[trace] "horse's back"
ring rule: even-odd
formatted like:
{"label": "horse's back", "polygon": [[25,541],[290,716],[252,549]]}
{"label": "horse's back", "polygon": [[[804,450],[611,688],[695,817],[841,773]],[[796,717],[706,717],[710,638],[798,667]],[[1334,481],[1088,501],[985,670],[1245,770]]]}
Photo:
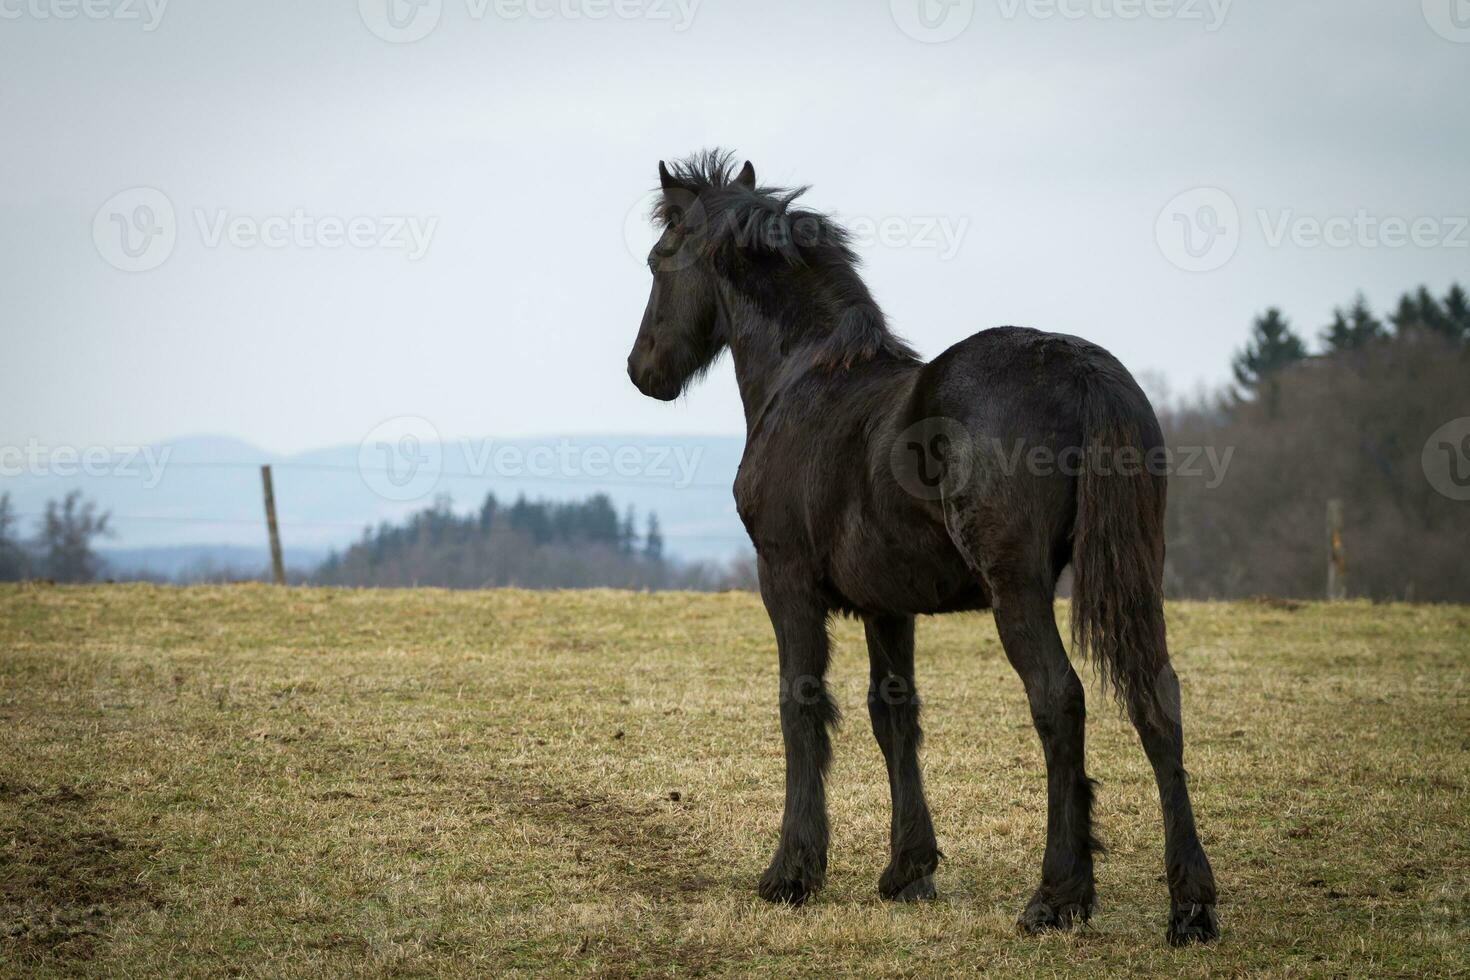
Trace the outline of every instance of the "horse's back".
{"label": "horse's back", "polygon": [[1084,399],[1089,390],[1105,385],[1114,396],[1128,401],[1139,420],[1144,443],[1159,441],[1156,417],[1147,399],[1127,369],[1107,350],[1080,337],[1013,326],[1004,326],[981,331],[951,346],[925,367],[917,385],[914,408],[925,416],[955,419],[976,435],[1050,443],[1056,448],[1084,445]]}

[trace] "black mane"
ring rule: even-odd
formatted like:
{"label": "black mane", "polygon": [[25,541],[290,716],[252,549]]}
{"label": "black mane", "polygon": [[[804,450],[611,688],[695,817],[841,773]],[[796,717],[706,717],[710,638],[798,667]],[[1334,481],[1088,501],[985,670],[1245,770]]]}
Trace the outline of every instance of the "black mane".
{"label": "black mane", "polygon": [[654,206],[653,219],[663,229],[685,222],[697,208],[695,232],[704,236],[701,246],[715,270],[788,331],[786,340],[820,339],[818,362],[827,367],[849,366],[884,355],[901,359],[917,359],[916,353],[893,332],[858,272],[859,260],[847,231],[825,214],[793,205],[808,188],[748,187],[736,181],[733,157],[727,150],[709,149],[672,163],[669,174],[688,194],[664,194]]}

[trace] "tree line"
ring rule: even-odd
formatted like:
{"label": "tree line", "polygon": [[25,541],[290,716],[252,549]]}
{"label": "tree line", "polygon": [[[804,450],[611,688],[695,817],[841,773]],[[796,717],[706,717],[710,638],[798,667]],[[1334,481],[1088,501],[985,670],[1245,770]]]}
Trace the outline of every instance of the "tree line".
{"label": "tree line", "polygon": [[612,587],[635,588],[697,587],[701,582],[664,557],[664,541],[656,514],[648,513],[641,534],[632,508],[620,517],[608,495],[598,494],[573,502],[532,501],[522,496],[506,506],[491,493],[473,513],[455,514],[449,498],[442,498],[398,524],[385,523],[365,531],[361,539],[341,553],[333,553],[310,578],[313,582],[330,585],[480,588],[507,586],[538,588]]}
{"label": "tree line", "polygon": [[1192,401],[1164,401],[1159,411],[1170,445],[1234,448],[1231,465],[1217,487],[1191,476],[1172,474],[1167,522],[1166,588],[1171,596],[1229,598],[1258,595],[1319,597],[1326,584],[1326,500],[1342,500],[1350,596],[1470,602],[1470,566],[1464,552],[1470,541],[1470,504],[1447,497],[1430,484],[1422,460],[1427,438],[1444,424],[1470,416],[1470,303],[1458,283],[1438,298],[1424,287],[1405,293],[1387,316],[1377,315],[1361,294],[1341,306],[1316,330],[1316,352],[1279,308],[1268,308],[1254,320],[1248,341],[1233,359],[1234,385]]}
{"label": "tree line", "polygon": [[[1321,596],[1326,582],[1325,501],[1342,500],[1350,596],[1470,602],[1470,504],[1442,494],[1426,476],[1422,459],[1429,435],[1451,420],[1470,417],[1470,299],[1458,283],[1438,298],[1423,286],[1407,293],[1381,318],[1359,293],[1316,329],[1315,345],[1275,306],[1260,313],[1232,363],[1233,385],[1184,401],[1155,391],[1156,406],[1175,460],[1206,447],[1230,464],[1212,481],[1181,471],[1170,474],[1165,590],[1173,597]],[[667,557],[656,514],[619,513],[605,494],[570,503],[517,499],[505,505],[491,493],[474,512],[457,514],[445,498],[397,523],[383,523],[300,579],[322,585],[571,588],[754,588],[753,562],[747,560],[726,566],[680,563]],[[42,577],[61,582],[91,582],[106,573],[92,543],[110,532],[109,517],[75,492],[48,504],[31,537],[22,537],[9,496],[0,496],[0,581]],[[264,577],[254,570],[215,579]]]}

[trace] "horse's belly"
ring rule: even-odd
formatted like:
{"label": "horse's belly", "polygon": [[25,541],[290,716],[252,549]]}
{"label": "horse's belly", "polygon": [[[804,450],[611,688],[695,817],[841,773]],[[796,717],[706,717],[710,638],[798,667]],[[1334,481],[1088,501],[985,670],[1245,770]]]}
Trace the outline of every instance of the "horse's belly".
{"label": "horse's belly", "polygon": [[970,570],[942,527],[909,535],[902,540],[876,539],[849,542],[841,548],[829,568],[831,586],[839,598],[838,604],[852,612],[869,613],[928,614],[989,607],[989,600],[980,577]]}

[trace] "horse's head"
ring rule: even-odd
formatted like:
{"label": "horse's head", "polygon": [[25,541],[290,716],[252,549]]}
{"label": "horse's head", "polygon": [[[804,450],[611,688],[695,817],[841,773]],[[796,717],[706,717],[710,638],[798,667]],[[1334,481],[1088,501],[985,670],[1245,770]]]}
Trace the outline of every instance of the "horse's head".
{"label": "horse's head", "polygon": [[[628,360],[628,374],[640,393],[665,401],[676,399],[688,383],[710,366],[728,342],[728,327],[720,307],[716,275],[712,264],[711,245],[715,233],[710,211],[700,197],[709,186],[670,171],[661,160],[659,170],[663,195],[656,212],[664,231],[646,260],[652,275],[651,291],[640,328]],[[748,161],[732,182],[751,191],[756,186],[753,166]]]}

